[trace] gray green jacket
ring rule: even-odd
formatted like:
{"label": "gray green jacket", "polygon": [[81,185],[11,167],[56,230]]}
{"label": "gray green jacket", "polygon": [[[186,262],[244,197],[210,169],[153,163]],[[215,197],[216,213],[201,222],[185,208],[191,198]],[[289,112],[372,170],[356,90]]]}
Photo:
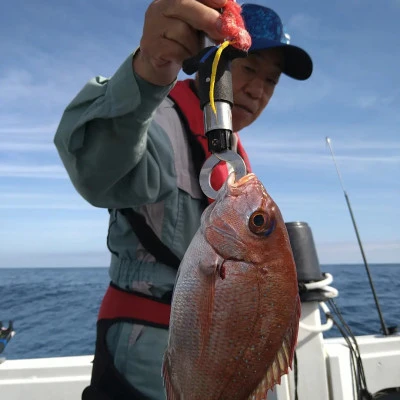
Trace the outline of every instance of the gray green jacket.
{"label": "gray green jacket", "polygon": [[154,257],[146,252],[139,242],[126,219],[114,209],[131,207],[145,216],[147,223],[157,235],[178,257],[182,258],[198,226],[203,209],[202,194],[191,158],[187,140],[182,123],[173,107],[172,101],[166,97],[173,86],[159,87],[144,81],[132,71],[132,55],[131,54],[111,78],[97,77],[89,81],[65,109],[54,139],[56,147],[72,182],[79,194],[93,206],[113,210],[110,215],[108,245],[111,252],[110,279],[121,287],[135,289],[158,297],[173,289],[176,269],[155,262]]}

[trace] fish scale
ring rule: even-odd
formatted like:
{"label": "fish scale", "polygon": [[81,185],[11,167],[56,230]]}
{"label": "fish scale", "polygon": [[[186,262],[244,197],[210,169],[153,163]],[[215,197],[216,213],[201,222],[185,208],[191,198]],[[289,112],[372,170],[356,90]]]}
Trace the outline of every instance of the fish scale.
{"label": "fish scale", "polygon": [[[289,240],[283,219],[278,208],[254,174],[249,174],[236,182],[232,173],[213,203],[207,207],[202,216],[201,224],[186,253],[179,268],[172,304],[168,345],[163,359],[163,376],[168,400],[225,400],[265,399],[267,391],[276,384],[291,365],[297,337],[300,309],[296,271]],[[256,220],[255,215],[262,216],[263,226],[251,225]]]}

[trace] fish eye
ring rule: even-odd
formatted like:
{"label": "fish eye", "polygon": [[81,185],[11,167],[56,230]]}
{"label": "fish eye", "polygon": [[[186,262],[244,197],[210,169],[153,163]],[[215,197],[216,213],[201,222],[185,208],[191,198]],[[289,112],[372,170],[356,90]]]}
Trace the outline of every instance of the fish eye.
{"label": "fish eye", "polygon": [[257,210],[250,216],[249,223],[249,228],[254,234],[266,236],[270,234],[273,230],[275,226],[275,223],[273,219],[268,218],[268,216],[265,212],[261,210]]}
{"label": "fish eye", "polygon": [[264,216],[260,214],[258,214],[253,216],[253,222],[255,226],[260,227],[264,224]]}

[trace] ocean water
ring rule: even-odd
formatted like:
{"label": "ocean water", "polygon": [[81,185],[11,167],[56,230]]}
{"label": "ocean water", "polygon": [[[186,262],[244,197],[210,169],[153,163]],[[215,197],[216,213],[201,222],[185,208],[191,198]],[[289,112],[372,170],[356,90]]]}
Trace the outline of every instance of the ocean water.
{"label": "ocean water", "polygon": [[[95,328],[98,309],[109,281],[107,268],[27,268],[25,269],[0,269],[0,319],[5,326],[11,318],[14,322],[15,335],[2,354],[9,359],[20,359],[94,354]],[[333,274],[333,283],[329,285],[339,290],[339,296],[335,300],[345,320],[355,335],[380,334],[380,323],[364,265],[321,265],[321,271]],[[400,264],[384,265],[369,265],[386,326],[400,325]],[[327,337],[340,336],[339,330],[334,328],[324,334]]]}

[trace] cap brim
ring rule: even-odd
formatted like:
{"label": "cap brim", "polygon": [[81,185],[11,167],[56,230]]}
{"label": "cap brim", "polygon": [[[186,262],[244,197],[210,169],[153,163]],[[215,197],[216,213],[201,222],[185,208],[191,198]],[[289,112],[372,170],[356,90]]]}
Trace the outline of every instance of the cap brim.
{"label": "cap brim", "polygon": [[284,67],[282,72],[292,78],[299,80],[306,80],[311,76],[313,69],[313,64],[311,58],[306,51],[296,46],[263,38],[261,39],[253,39],[251,48],[248,51],[255,51],[264,50],[272,48],[282,48],[284,55]]}

